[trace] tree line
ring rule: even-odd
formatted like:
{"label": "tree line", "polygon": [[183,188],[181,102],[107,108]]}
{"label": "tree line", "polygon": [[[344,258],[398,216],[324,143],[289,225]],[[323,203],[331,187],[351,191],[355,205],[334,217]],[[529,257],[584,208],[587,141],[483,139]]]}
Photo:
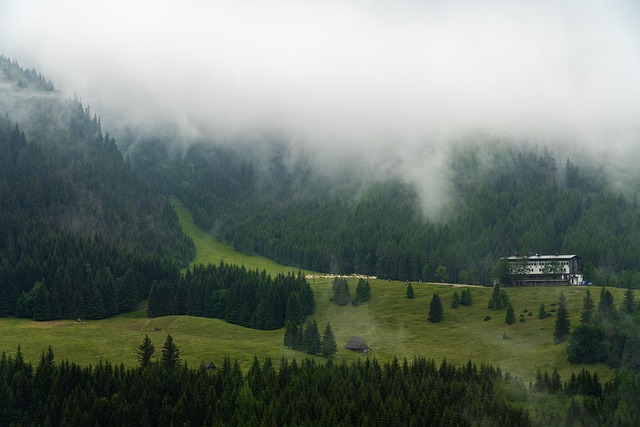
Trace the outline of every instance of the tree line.
{"label": "tree line", "polygon": [[[12,96],[18,96],[25,91],[40,91],[47,96],[34,96],[14,106],[0,102],[0,234],[0,316],[15,316],[43,320],[66,318],[86,318],[97,319],[132,310],[148,295],[153,282],[163,280],[177,282],[179,270],[194,254],[193,242],[182,233],[175,210],[156,188],[134,170],[118,149],[113,138],[102,132],[100,120],[77,100],[65,99],[40,75],[32,70],[26,70],[4,57],[0,57],[0,81],[13,88]],[[24,121],[19,124],[10,119],[14,113]]]}
{"label": "tree line", "polygon": [[[453,151],[452,167],[451,213],[437,219],[428,218],[422,213],[418,189],[396,179],[364,184],[357,177],[344,175],[325,176],[303,162],[292,166],[286,162],[287,148],[273,143],[269,157],[253,158],[242,152],[204,144],[194,144],[181,156],[171,156],[170,145],[155,141],[150,145],[139,144],[132,161],[167,193],[176,194],[194,212],[194,220],[199,226],[247,253],[258,253],[287,265],[341,274],[357,273],[402,280],[444,281],[491,284],[501,273],[495,268],[500,258],[515,252],[558,253],[578,254],[581,258],[581,270],[588,281],[640,285],[640,235],[639,206],[633,195],[623,195],[610,184],[604,171],[588,165],[575,165],[569,160],[560,168],[551,151],[533,148],[529,151],[498,144],[467,145]],[[153,163],[149,159],[149,150],[154,150]]]}
{"label": "tree line", "polygon": [[432,360],[418,358],[412,361],[381,363],[375,360],[319,364],[307,358],[301,361],[282,359],[277,368],[269,358],[262,363],[256,359],[245,375],[236,363],[227,358],[214,370],[188,367],[179,360],[177,344],[172,339],[170,344],[165,343],[161,359],[136,368],[129,368],[104,361],[93,366],[83,367],[68,361],[55,363],[52,348],[44,352],[36,367],[24,361],[19,349],[15,356],[3,354],[0,359],[0,419],[16,425],[249,425],[410,425],[419,424],[472,425],[475,421],[491,425],[527,425],[529,418],[524,405],[511,399],[501,388],[507,383],[498,370],[490,366],[477,367],[471,364],[458,368],[445,362],[438,365]]}
{"label": "tree line", "polygon": [[230,323],[252,328],[269,330],[283,327],[287,321],[299,323],[315,311],[315,301],[310,285],[302,273],[277,274],[274,278],[265,271],[247,270],[244,266],[230,265],[221,261],[219,265],[195,266],[189,269],[174,282],[166,281],[155,282],[150,289],[147,312],[148,317],[172,315],[187,315],[222,319]]}

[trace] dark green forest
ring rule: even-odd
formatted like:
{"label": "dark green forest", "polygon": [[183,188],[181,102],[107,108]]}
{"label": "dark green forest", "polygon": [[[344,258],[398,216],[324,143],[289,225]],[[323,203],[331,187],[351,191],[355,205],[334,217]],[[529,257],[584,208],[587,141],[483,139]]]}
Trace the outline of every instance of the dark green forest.
{"label": "dark green forest", "polygon": [[15,92],[30,100],[15,108],[22,117],[27,109],[34,116],[23,124],[12,121],[11,110],[0,114],[0,260],[0,316],[14,315],[42,320],[58,318],[101,318],[135,309],[140,301],[147,298],[152,283],[161,280],[178,281],[179,270],[194,254],[193,244],[180,229],[176,213],[166,199],[133,169],[117,148],[114,139],[102,133],[100,121],[78,102],[57,96],[52,85],[35,72],[21,69],[15,62],[0,57],[0,76],[7,80]]}
{"label": "dark green forest", "polygon": [[220,261],[220,265],[195,266],[184,273],[176,283],[167,282],[155,282],[150,291],[147,311],[149,318],[169,315],[185,315],[223,319],[230,323],[262,330],[280,329],[289,321],[297,323],[315,311],[313,291],[303,274],[279,274],[274,278],[265,271],[247,270],[244,266],[228,265]]}
{"label": "dark green forest", "polygon": [[308,358],[300,362],[282,359],[277,368],[269,358],[261,363],[256,359],[245,375],[237,364],[226,358],[215,370],[189,367],[180,362],[179,345],[168,336],[160,357],[153,358],[155,347],[148,339],[140,347],[141,366],[136,368],[114,365],[105,360],[94,366],[83,367],[69,361],[55,362],[53,350],[44,351],[37,366],[25,362],[19,348],[15,356],[4,353],[0,357],[0,425],[45,425],[51,426],[76,425],[164,426],[169,425],[373,425],[387,426],[412,425],[503,425],[516,426],[539,425],[637,425],[640,420],[640,377],[623,371],[603,384],[597,375],[584,370],[564,382],[557,373],[539,372],[535,382],[527,385],[491,366],[469,364],[459,367],[422,358],[384,363],[369,359],[352,364],[327,362],[320,364]]}
{"label": "dark green forest", "polygon": [[[362,182],[346,173],[338,179],[320,174],[303,161],[293,166],[286,164],[286,148],[275,144],[271,157],[258,159],[234,149],[202,143],[192,145],[182,154],[171,151],[169,142],[155,141],[140,142],[131,152],[132,162],[166,192],[177,195],[193,212],[196,223],[216,237],[233,244],[242,251],[264,255],[284,264],[333,273],[358,273],[402,280],[446,281],[488,284],[499,275],[495,267],[501,257],[517,252],[577,254],[586,279],[595,283],[640,286],[640,211],[635,195],[615,190],[603,169],[587,164],[578,166],[569,159],[557,160],[547,148],[514,148],[501,143],[471,144],[455,148],[451,163],[453,173],[452,214],[444,219],[428,219],[422,212],[417,188],[396,179]],[[338,182],[350,182],[344,187]]]}

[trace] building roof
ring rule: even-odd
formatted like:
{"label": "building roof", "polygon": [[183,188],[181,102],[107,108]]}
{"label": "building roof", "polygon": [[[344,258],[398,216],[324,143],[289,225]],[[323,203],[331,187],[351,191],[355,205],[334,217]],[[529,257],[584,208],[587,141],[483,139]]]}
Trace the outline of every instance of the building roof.
{"label": "building roof", "polygon": [[346,348],[352,350],[358,350],[362,351],[367,350],[369,348],[367,344],[363,337],[359,337],[353,336],[349,339],[349,341],[346,347]]}
{"label": "building roof", "polygon": [[511,256],[507,257],[507,260],[520,260],[525,259],[533,261],[550,260],[570,260],[579,257],[576,255],[541,255],[535,254],[537,255],[523,256]]}

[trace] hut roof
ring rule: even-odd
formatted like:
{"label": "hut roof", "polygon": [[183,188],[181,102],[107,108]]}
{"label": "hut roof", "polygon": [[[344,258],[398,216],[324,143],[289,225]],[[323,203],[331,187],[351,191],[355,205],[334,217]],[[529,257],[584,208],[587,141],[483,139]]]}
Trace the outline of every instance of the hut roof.
{"label": "hut roof", "polygon": [[359,351],[367,351],[369,348],[364,338],[360,337],[352,336],[349,340],[349,341],[346,347],[347,349]]}
{"label": "hut roof", "polygon": [[216,365],[211,361],[209,361],[205,364],[205,368],[208,370],[216,369]]}

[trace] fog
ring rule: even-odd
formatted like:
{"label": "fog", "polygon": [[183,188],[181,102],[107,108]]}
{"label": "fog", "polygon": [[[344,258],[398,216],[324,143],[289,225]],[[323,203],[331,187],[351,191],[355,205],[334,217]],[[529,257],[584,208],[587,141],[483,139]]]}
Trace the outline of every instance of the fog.
{"label": "fog", "polygon": [[258,145],[262,135],[278,135],[294,148],[317,158],[320,165],[349,161],[362,168],[401,172],[405,178],[420,185],[426,202],[439,200],[447,190],[447,156],[451,141],[477,134],[532,141],[565,155],[575,150],[620,166],[637,162],[640,149],[640,6],[634,1],[404,1],[327,1],[314,3],[294,1],[113,1],[109,2],[4,0],[0,6],[0,52],[50,77],[60,91],[78,95],[102,117],[103,127],[115,135],[125,126],[146,132],[167,131],[178,134],[182,144],[198,138],[230,143],[244,139]]}

